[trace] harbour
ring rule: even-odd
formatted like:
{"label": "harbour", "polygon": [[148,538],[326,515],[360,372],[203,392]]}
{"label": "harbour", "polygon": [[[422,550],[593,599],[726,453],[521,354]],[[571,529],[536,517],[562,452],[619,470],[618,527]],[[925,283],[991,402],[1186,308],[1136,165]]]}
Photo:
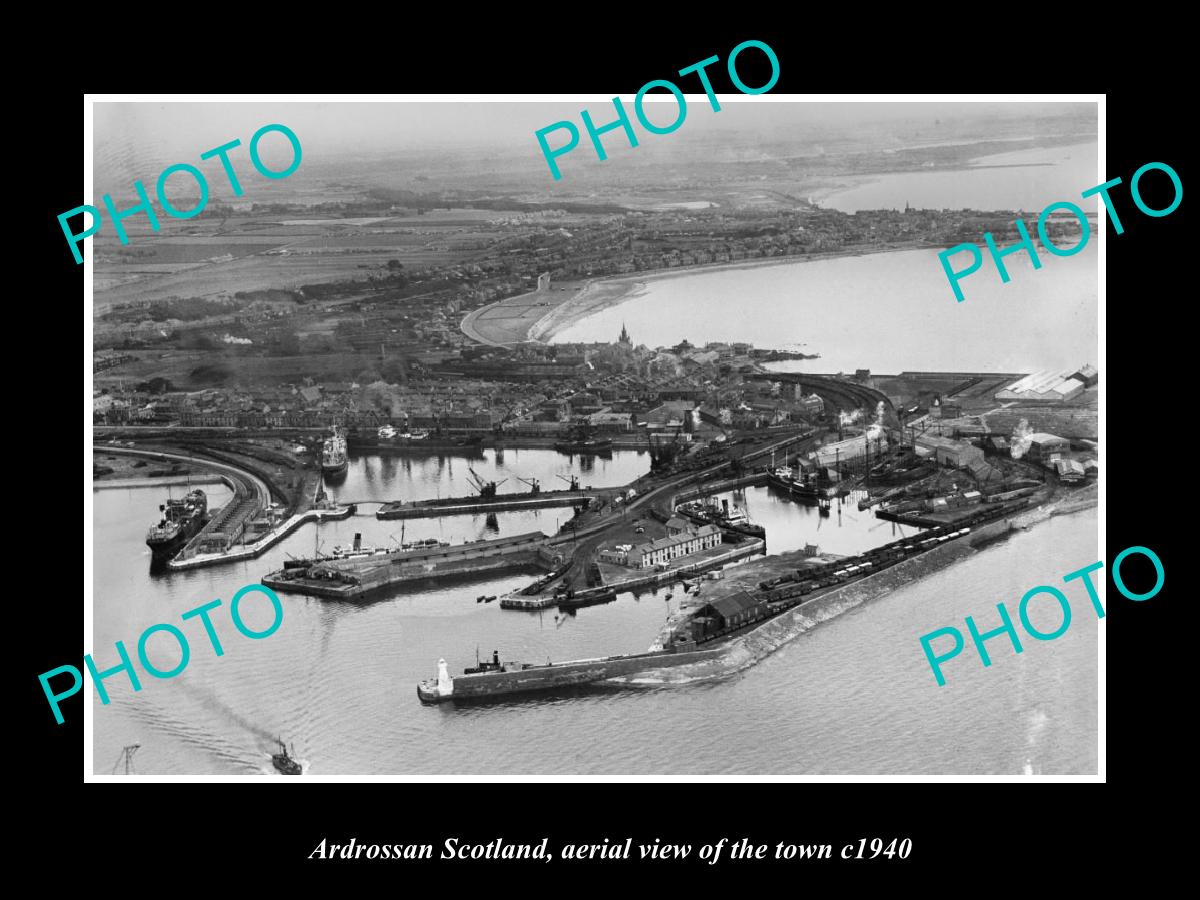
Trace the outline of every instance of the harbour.
{"label": "harbour", "polygon": [[[92,647],[99,668],[117,665],[115,642],[256,582],[278,594],[283,623],[268,641],[228,640],[219,660],[195,652],[185,673],[132,689],[113,676],[107,706],[92,697],[96,770],[116,759],[153,775],[374,776],[1089,774],[1097,771],[1097,624],[1081,619],[1070,634],[933,683],[919,637],[1095,560],[1099,466],[1096,243],[1034,271],[1025,254],[1009,254],[1011,285],[980,278],[970,308],[953,305],[936,254],[985,230],[1010,247],[1014,214],[997,196],[1038,209],[1062,195],[1026,197],[1078,170],[1062,161],[1093,138],[1094,110],[1022,111],[1004,122],[915,109],[921,129],[883,118],[862,129],[829,122],[819,148],[802,105],[778,105],[789,129],[712,136],[721,154],[640,159],[571,197],[525,183],[508,158],[449,148],[418,169],[363,159],[278,188],[270,203],[234,207],[154,236],[150,261],[98,233],[93,338]],[[1054,158],[992,170],[985,153],[1047,149]],[[1070,244],[1074,225],[1061,216],[1050,233]],[[954,144],[931,132],[989,130]],[[921,185],[954,182],[948,198]]]}

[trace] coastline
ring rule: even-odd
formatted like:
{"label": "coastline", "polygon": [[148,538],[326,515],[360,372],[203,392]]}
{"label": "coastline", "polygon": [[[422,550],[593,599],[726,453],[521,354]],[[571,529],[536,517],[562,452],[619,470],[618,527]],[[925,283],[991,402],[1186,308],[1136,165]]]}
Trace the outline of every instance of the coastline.
{"label": "coastline", "polygon": [[990,549],[1016,531],[1028,529],[1055,516],[1069,515],[1098,507],[1098,485],[1092,485],[1090,489],[1058,499],[983,527],[960,544],[956,542],[810,600],[717,648],[713,658],[672,667],[647,667],[641,671],[605,679],[600,684],[616,688],[639,688],[677,686],[724,679],[750,668],[796,638],[822,623],[869,602],[881,599],[894,590],[921,581],[926,577]]}
{"label": "coastline", "polygon": [[[883,247],[866,247],[817,253],[744,260],[653,270],[626,275],[606,276],[590,279],[571,296],[562,300],[531,323],[525,333],[525,340],[546,343],[556,335],[589,316],[643,296],[652,282],[718,271],[736,271],[808,262],[932,248],[920,241]],[[479,329],[478,313],[499,307],[508,301],[501,301],[471,314],[463,321],[463,331],[473,338],[492,337]],[[520,300],[529,295],[509,299]],[[495,338],[484,342],[493,344]]]}

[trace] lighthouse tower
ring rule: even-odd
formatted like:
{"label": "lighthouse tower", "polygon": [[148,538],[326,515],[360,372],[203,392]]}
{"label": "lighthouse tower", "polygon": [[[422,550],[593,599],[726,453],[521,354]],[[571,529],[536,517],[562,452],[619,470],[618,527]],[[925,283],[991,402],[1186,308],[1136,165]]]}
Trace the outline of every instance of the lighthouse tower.
{"label": "lighthouse tower", "polygon": [[443,658],[438,660],[437,685],[438,694],[441,696],[450,696],[453,692],[453,681],[448,671],[447,662]]}

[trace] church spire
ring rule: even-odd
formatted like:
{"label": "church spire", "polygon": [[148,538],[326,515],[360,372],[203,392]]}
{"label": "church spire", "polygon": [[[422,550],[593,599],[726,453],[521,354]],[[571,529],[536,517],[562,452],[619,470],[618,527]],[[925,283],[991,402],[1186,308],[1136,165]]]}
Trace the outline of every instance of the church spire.
{"label": "church spire", "polygon": [[631,344],[631,340],[628,334],[626,326],[624,322],[623,323],[619,339],[619,343],[628,345]]}

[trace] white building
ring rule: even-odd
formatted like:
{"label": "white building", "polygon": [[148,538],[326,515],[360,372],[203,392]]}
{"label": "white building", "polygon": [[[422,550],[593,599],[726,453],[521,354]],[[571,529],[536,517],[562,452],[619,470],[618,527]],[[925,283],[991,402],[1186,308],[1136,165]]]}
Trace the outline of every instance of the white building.
{"label": "white building", "polygon": [[[697,529],[691,529],[653,541],[634,546],[625,555],[625,561],[621,562],[617,558],[620,554],[619,548],[612,551],[601,551],[600,557],[602,561],[611,561],[637,568],[646,568],[667,563],[700,551],[715,548],[722,543],[722,531],[715,525],[707,524]],[[606,554],[611,557],[606,560]]]}
{"label": "white building", "polygon": [[1073,399],[1085,389],[1084,381],[1075,376],[1073,368],[1065,370],[1044,370],[1030,374],[994,394],[995,400],[1042,401],[1063,401]]}

